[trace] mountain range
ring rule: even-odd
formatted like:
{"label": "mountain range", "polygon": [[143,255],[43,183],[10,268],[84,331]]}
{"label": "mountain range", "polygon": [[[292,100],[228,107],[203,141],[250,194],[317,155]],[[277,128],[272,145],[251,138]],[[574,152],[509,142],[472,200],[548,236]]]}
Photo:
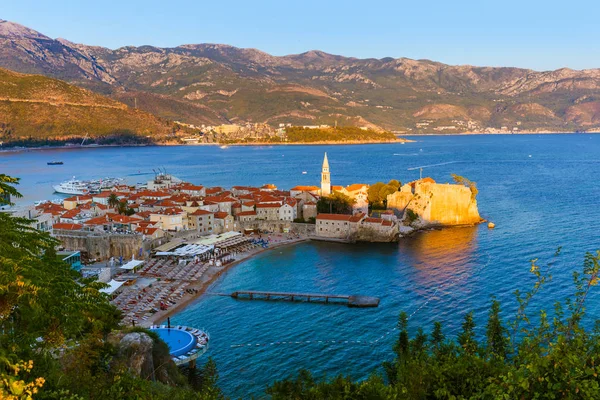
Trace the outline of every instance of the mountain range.
{"label": "mountain range", "polygon": [[310,51],[298,55],[273,56],[261,51],[216,44],[192,44],[169,48],[146,46],[112,49],[73,43],[64,39],[53,39],[17,23],[0,20],[0,67],[22,73],[46,75],[88,89],[134,109],[142,110],[161,118],[196,125],[212,125],[253,122],[273,124],[316,125],[321,124],[371,127],[406,133],[580,131],[600,130],[600,69],[580,70],[563,69],[542,72],[519,68],[498,67],[453,66],[433,61],[402,58],[360,59]]}

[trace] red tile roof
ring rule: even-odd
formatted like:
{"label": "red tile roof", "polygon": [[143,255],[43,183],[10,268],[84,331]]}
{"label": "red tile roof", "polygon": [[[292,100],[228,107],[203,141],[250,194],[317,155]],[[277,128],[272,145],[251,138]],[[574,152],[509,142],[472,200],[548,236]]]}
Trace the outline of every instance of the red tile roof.
{"label": "red tile roof", "polygon": [[79,208],[75,208],[64,212],[61,216],[61,218],[70,219],[71,219],[80,214],[82,210],[78,209]]}
{"label": "red tile roof", "polygon": [[281,206],[280,204],[274,203],[276,204],[270,203],[260,203],[256,205],[257,210],[259,208],[280,208]]}
{"label": "red tile roof", "polygon": [[243,212],[239,212],[235,215],[239,217],[242,216],[250,216],[257,215],[255,211],[245,211]]}
{"label": "red tile roof", "polygon": [[229,216],[230,215],[226,212],[218,212],[214,214],[215,219],[223,219]]}
{"label": "red tile roof", "polygon": [[218,196],[208,196],[205,198],[205,202],[206,201],[217,203],[226,203],[230,202],[231,203],[236,202],[236,199],[230,198],[232,197]]}
{"label": "red tile roof", "polygon": [[425,177],[425,178],[420,179],[409,183],[410,186],[414,188],[416,183],[436,183],[435,180],[429,177]]}
{"label": "red tile roof", "polygon": [[347,192],[348,191],[351,192],[360,190],[364,187],[368,187],[368,185],[366,184],[352,184],[346,187]]}
{"label": "red tile roof", "polygon": [[75,195],[77,196],[72,196],[65,199],[63,200],[66,201],[71,201],[69,202],[76,201],[81,201],[81,202],[93,199],[91,195]]}
{"label": "red tile roof", "polygon": [[134,231],[141,233],[145,235],[153,235],[158,229],[159,228],[149,227],[139,227]]}
{"label": "red tile roof", "polygon": [[52,228],[54,229],[61,230],[81,230],[84,226],[80,224],[68,223],[55,223]]}
{"label": "red tile roof", "polygon": [[92,202],[88,202],[83,204],[78,205],[78,207],[77,208],[81,210],[89,210],[94,207],[95,207],[101,210],[107,210],[108,208],[108,206],[104,205],[104,204]]}
{"label": "red tile roof", "polygon": [[206,189],[206,194],[208,195],[212,195],[217,194],[223,192],[223,188],[219,187],[212,187]]}
{"label": "red tile roof", "polygon": [[200,185],[195,185],[188,183],[184,183],[176,187],[180,190],[191,191],[200,191],[205,188],[204,187]]}
{"label": "red tile roof", "polygon": [[144,219],[149,218],[152,213],[153,212],[147,211],[140,211],[133,215],[135,216]]}
{"label": "red tile roof", "polygon": [[158,211],[153,212],[153,214],[170,215],[178,215],[185,212],[180,208],[178,207],[167,207],[169,208],[162,209]]}
{"label": "red tile roof", "polygon": [[289,190],[296,191],[309,191],[307,192],[314,191],[319,191],[320,189],[319,187],[315,186],[305,186],[299,185],[301,186],[296,186]]}
{"label": "red tile roof", "polygon": [[363,213],[357,213],[352,216],[349,221],[352,222],[358,222],[364,218],[365,216],[365,214]]}
{"label": "red tile roof", "polygon": [[107,198],[111,196],[113,194],[117,195],[118,194],[111,192],[106,191],[99,193],[92,196],[94,198]]}
{"label": "red tile roof", "polygon": [[108,214],[106,215],[94,218],[91,219],[85,222],[84,221],[84,225],[105,225],[110,223],[108,216]]}
{"label": "red tile roof", "polygon": [[112,222],[116,222],[118,223],[125,224],[136,223],[140,221],[140,219],[135,217],[117,214],[112,213],[108,213],[107,215]]}
{"label": "red tile roof", "polygon": [[213,214],[212,212],[200,209],[197,210],[190,214],[196,216],[197,216]]}
{"label": "red tile roof", "polygon": [[353,217],[350,215],[340,214],[336,214],[320,213],[322,214],[318,214],[316,219],[319,220],[328,220],[345,221],[349,221]]}

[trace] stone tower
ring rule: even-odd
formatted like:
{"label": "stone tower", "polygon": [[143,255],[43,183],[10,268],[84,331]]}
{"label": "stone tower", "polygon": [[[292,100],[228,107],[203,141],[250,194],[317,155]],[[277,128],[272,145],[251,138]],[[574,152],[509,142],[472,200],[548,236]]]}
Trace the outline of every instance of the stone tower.
{"label": "stone tower", "polygon": [[331,184],[329,164],[328,162],[327,153],[325,153],[322,167],[321,184],[321,196],[329,196],[331,193]]}

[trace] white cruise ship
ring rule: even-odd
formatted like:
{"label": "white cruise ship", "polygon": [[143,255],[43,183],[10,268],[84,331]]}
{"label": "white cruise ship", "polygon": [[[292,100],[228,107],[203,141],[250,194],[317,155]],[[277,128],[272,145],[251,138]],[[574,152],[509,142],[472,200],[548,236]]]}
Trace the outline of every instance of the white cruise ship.
{"label": "white cruise ship", "polygon": [[84,195],[90,193],[90,187],[89,182],[87,182],[76,180],[74,176],[71,180],[63,182],[60,184],[53,186],[55,192],[60,193],[74,195]]}

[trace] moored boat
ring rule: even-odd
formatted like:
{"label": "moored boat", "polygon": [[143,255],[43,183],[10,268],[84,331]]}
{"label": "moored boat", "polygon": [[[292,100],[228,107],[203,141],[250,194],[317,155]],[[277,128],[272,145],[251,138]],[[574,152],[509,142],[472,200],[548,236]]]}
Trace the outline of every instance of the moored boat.
{"label": "moored boat", "polygon": [[47,165],[63,165],[63,162],[61,161],[50,161],[52,162],[47,162]]}
{"label": "moored boat", "polygon": [[109,177],[97,180],[85,181],[78,180],[73,177],[72,179],[53,186],[55,192],[64,194],[75,195],[81,195],[98,193],[104,189],[109,189],[124,182],[124,179],[120,178],[113,178]]}
{"label": "moored boat", "polygon": [[55,192],[64,194],[77,195],[82,195],[89,194],[90,190],[89,183],[75,179],[74,176],[72,179],[53,186]]}

